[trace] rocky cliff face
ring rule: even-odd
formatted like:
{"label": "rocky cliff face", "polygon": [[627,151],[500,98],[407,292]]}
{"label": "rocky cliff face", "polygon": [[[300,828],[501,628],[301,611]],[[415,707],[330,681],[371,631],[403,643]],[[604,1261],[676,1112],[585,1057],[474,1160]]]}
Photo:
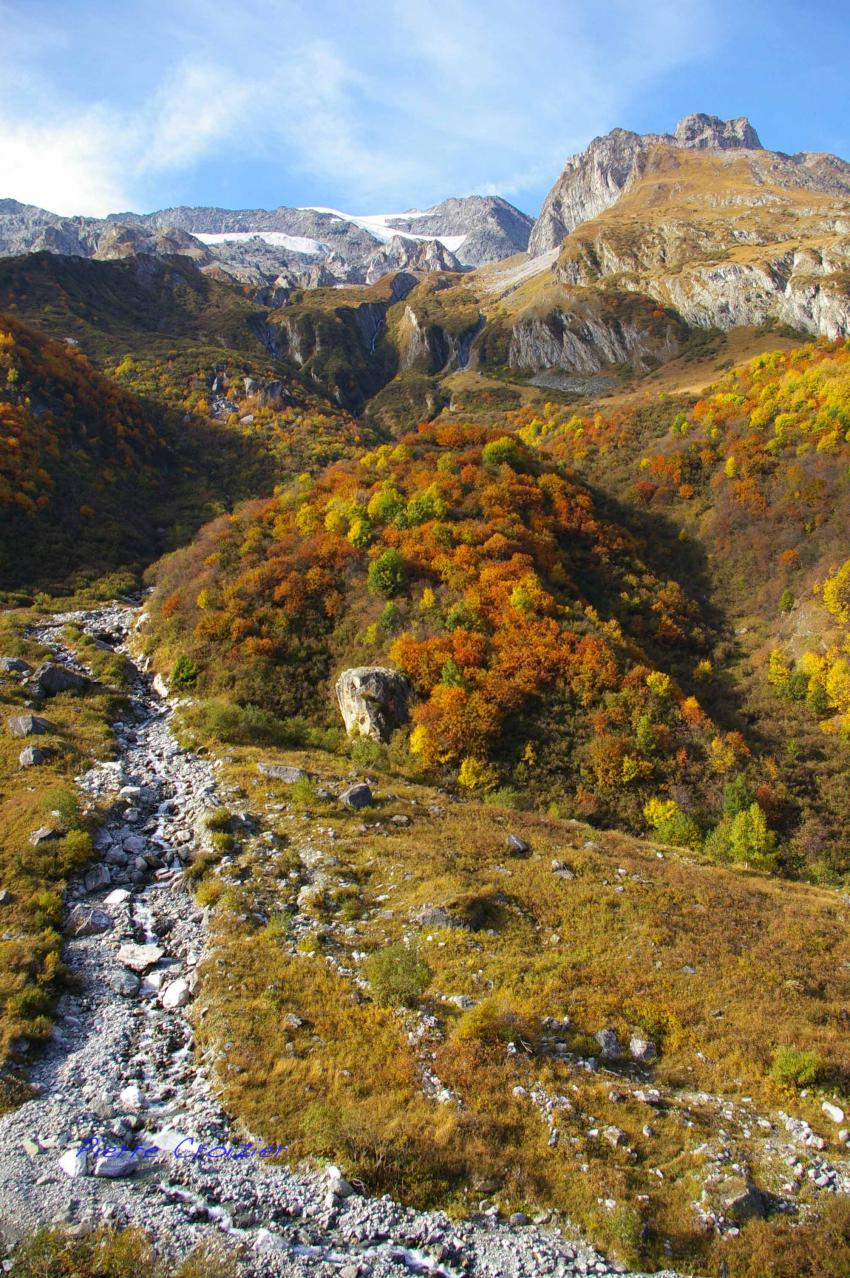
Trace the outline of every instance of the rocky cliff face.
{"label": "rocky cliff face", "polygon": [[836,157],[807,153],[791,156],[764,151],[755,130],[745,117],[728,121],[702,114],[688,115],[679,122],[673,134],[637,134],[620,128],[592,141],[586,151],[567,160],[564,170],[548,195],[530,236],[529,251],[534,257],[557,247],[574,228],[595,217],[618,201],[645,173],[648,154],[659,145],[684,150],[757,152],[752,161],[776,183],[834,194],[850,192],[850,166]]}
{"label": "rocky cliff face", "polygon": [[553,273],[561,283],[574,287],[612,287],[643,293],[674,309],[691,325],[727,328],[778,320],[806,333],[834,337],[850,332],[850,166],[821,156],[786,157],[763,151],[726,151],[699,148],[688,155],[662,144],[645,153],[641,171],[614,207],[576,229],[566,238]]}

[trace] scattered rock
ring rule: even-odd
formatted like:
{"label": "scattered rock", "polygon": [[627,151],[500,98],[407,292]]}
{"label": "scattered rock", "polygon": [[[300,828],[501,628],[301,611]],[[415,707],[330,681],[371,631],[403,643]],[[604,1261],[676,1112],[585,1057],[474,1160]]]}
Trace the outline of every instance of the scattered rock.
{"label": "scattered rock", "polygon": [[342,792],[339,797],[341,803],[350,809],[358,810],[372,805],[374,801],[371,789],[367,783],[356,783]]}
{"label": "scattered rock", "polygon": [[506,845],[507,849],[513,856],[524,857],[530,853],[530,845],[523,839],[515,834],[509,833],[506,839]]}
{"label": "scattered rock", "polygon": [[627,1145],[628,1141],[626,1133],[614,1125],[608,1125],[603,1128],[602,1133],[603,1138],[614,1148],[621,1147]]}
{"label": "scattered rock", "polygon": [[87,893],[97,892],[111,883],[111,875],[107,866],[103,864],[99,864],[94,866],[86,872],[84,879],[84,886]]}
{"label": "scattered rock", "polygon": [[124,904],[132,895],[128,889],[118,888],[108,894],[103,903],[108,906],[118,906]]}
{"label": "scattered rock", "polygon": [[134,1172],[138,1164],[138,1155],[130,1150],[122,1150],[115,1153],[98,1157],[95,1163],[93,1175],[97,1177],[118,1178],[130,1175]]}
{"label": "scattered rock", "polygon": [[67,925],[67,930],[71,935],[80,937],[96,935],[109,931],[112,927],[112,920],[109,914],[102,910],[76,905],[68,916]]}
{"label": "scattered rock", "polygon": [[23,749],[19,755],[19,768],[23,769],[40,765],[48,761],[51,751],[34,746],[30,746]]}
{"label": "scattered rock", "polygon": [[595,1038],[600,1047],[600,1055],[602,1060],[613,1060],[619,1058],[621,1050],[618,1037],[615,1031],[610,1028],[604,1028],[596,1033]]}
{"label": "scattered rock", "polygon": [[834,1122],[839,1124],[843,1122],[845,1118],[845,1112],[837,1105],[828,1101],[823,1101],[821,1107],[824,1114]]}
{"label": "scattered rock", "polygon": [[629,1052],[633,1059],[641,1063],[646,1064],[654,1062],[658,1056],[657,1048],[653,1042],[640,1034],[633,1034],[630,1039],[629,1048]]}
{"label": "scattered rock", "polygon": [[361,735],[383,743],[388,741],[394,729],[405,722],[408,714],[409,686],[404,676],[391,669],[379,667],[357,667],[344,671],[337,681],[335,690],[340,710],[348,733],[356,731]]}
{"label": "scattered rock", "polygon": [[764,1196],[751,1182],[741,1176],[729,1176],[707,1187],[709,1200],[723,1218],[740,1225],[751,1219],[764,1217],[766,1213]]}
{"label": "scattered rock", "polygon": [[22,659],[13,657],[0,657],[0,672],[7,673],[29,674],[32,670],[32,666]]}
{"label": "scattered rock", "polygon": [[11,717],[7,720],[7,727],[11,736],[17,738],[23,738],[34,735],[42,735],[53,730],[48,720],[33,714],[25,714]]}
{"label": "scattered rock", "polygon": [[141,1088],[136,1084],[131,1084],[120,1091],[119,1096],[119,1102],[122,1107],[129,1110],[136,1111],[143,1109],[145,1106],[145,1101]]}
{"label": "scattered rock", "polygon": [[307,778],[307,774],[303,769],[288,765],[257,762],[257,769],[260,773],[269,778],[281,781],[287,784],[293,784]]}
{"label": "scattered rock", "polygon": [[356,1193],[355,1188],[343,1177],[339,1168],[334,1165],[330,1165],[325,1169],[324,1178],[329,1194],[337,1199],[348,1198]]}
{"label": "scattered rock", "polygon": [[70,1178],[77,1178],[88,1174],[88,1160],[86,1151],[78,1149],[67,1149],[58,1160],[58,1164],[61,1170]]}
{"label": "scattered rock", "polygon": [[164,950],[154,944],[145,944],[127,943],[120,947],[117,954],[118,961],[135,972],[143,972],[152,967],[163,957]]}
{"label": "scattered rock", "polygon": [[81,691],[89,686],[89,679],[85,676],[76,672],[61,664],[48,662],[39,666],[27,681],[41,697],[50,697],[69,690]]}
{"label": "scattered rock", "polygon": [[30,835],[29,840],[30,844],[34,847],[38,847],[42,843],[52,839],[57,839],[61,837],[61,832],[54,827],[46,826],[41,826]]}
{"label": "scattered rock", "polygon": [[111,975],[109,983],[114,992],[124,997],[130,998],[135,996],[139,991],[141,982],[139,976],[128,970],[119,970]]}
{"label": "scattered rock", "polygon": [[0,891],[0,906],[12,904],[15,898],[12,893],[5,889]]}
{"label": "scattered rock", "polygon": [[164,699],[168,698],[169,694],[168,686],[164,678],[161,673],[156,673],[152,681],[152,687],[154,692],[159,696]]}
{"label": "scattered rock", "polygon": [[161,996],[162,1006],[168,1009],[177,1009],[187,1004],[190,1000],[190,993],[187,981],[183,978],[179,978],[168,984],[163,990]]}

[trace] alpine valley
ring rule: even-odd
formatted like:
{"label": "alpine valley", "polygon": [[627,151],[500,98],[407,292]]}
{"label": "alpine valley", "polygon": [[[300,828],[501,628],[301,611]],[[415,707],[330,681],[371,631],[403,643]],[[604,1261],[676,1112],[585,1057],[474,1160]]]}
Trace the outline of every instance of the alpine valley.
{"label": "alpine valley", "polygon": [[663,135],[616,129],[567,161],[535,220],[497,196],[468,196],[405,212],[355,215],[331,208],[191,208],[70,218],[7,198],[0,203],[0,1237],[12,1278],[192,1278],[196,1275],[485,1278],[622,1274],[743,1278],[847,1278],[850,1248],[850,163],[830,154],[768,152],[750,121],[693,114]]}

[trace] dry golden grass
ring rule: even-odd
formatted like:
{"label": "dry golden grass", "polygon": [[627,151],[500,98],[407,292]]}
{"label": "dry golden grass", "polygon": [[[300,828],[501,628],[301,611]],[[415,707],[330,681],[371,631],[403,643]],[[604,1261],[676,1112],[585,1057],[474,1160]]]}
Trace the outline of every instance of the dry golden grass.
{"label": "dry golden grass", "polygon": [[[50,1030],[49,1014],[61,974],[60,947],[61,893],[66,872],[80,865],[86,854],[85,833],[91,822],[79,814],[74,777],[95,758],[110,757],[113,737],[108,725],[115,716],[116,696],[106,688],[95,688],[84,695],[67,693],[51,699],[38,712],[52,724],[52,732],[24,740],[12,738],[5,723],[9,717],[26,712],[25,694],[16,676],[0,677],[0,888],[11,893],[11,902],[0,907],[0,1061],[8,1063],[9,1049],[44,1037]],[[33,664],[47,654],[22,636],[35,615],[27,610],[4,613],[0,627],[0,655],[22,656]],[[18,767],[19,752],[30,743],[53,751],[47,763],[23,770]],[[30,842],[31,833],[45,824],[61,831],[77,830],[70,840],[58,838],[36,848]]]}
{"label": "dry golden grass", "polygon": [[[214,950],[203,987],[199,1035],[206,1046],[236,1045],[219,1059],[225,1104],[261,1139],[287,1144],[293,1159],[308,1153],[333,1155],[371,1188],[460,1211],[493,1194],[503,1209],[563,1209],[624,1257],[662,1262],[666,1243],[680,1262],[705,1263],[710,1245],[691,1209],[721,1145],[752,1166],[758,1183],[775,1191],[786,1174],[777,1133],[756,1128],[753,1116],[791,1108],[828,1139],[830,1159],[842,1153],[820,1110],[820,1094],[793,1095],[770,1080],[772,1049],[783,1043],[819,1053],[832,1073],[830,1095],[846,1086],[846,1004],[850,995],[850,905],[835,892],[718,868],[694,855],[568,822],[451,800],[438,792],[387,777],[377,783],[378,806],[356,815],[260,777],[250,749],[233,749],[225,773],[236,794],[282,841],[270,855],[247,841],[223,872],[228,884],[214,912]],[[377,1008],[353,978],[363,954],[404,937],[414,942],[434,974],[420,1010],[437,1018],[435,1041],[413,1046],[407,1039],[414,1015]],[[623,1062],[588,1072],[582,1062],[599,1051],[593,1035],[605,1026],[615,1028],[623,1042],[640,1027],[661,1047],[660,1059],[652,1068]],[[314,848],[328,878],[324,891],[297,910],[299,849]],[[559,1112],[557,1147],[532,1100],[512,1092],[518,1086],[568,1098],[571,1108]],[[340,785],[347,765],[324,754],[278,755],[306,768],[319,783]],[[416,1064],[426,1063],[463,1103],[441,1104],[422,1095]],[[546,1016],[570,1020],[566,1060],[541,1049]],[[507,1015],[529,1035],[528,1047],[510,1055],[492,1027]],[[654,1112],[631,1094],[638,1084],[659,1087],[670,1104]],[[459,926],[422,926],[420,911],[442,906]],[[530,842],[529,858],[512,857],[504,844],[509,831]],[[484,1010],[465,1014],[446,996],[467,995]],[[609,1123],[625,1133],[626,1144],[613,1148],[603,1137]],[[572,868],[573,880],[554,876],[553,859]],[[279,920],[267,928],[249,917],[252,909]],[[290,1012],[304,1023],[293,1029],[284,1020]]]}

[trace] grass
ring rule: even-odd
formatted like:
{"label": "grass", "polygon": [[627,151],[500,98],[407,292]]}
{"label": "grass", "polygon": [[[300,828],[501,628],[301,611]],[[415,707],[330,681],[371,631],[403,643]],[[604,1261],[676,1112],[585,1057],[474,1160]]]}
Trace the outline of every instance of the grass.
{"label": "grass", "polygon": [[[96,759],[110,758],[114,744],[108,724],[117,717],[121,694],[99,684],[83,695],[68,693],[50,699],[39,712],[50,721],[52,731],[35,739],[38,745],[51,751],[48,761],[35,768],[20,770],[17,758],[26,741],[10,737],[5,719],[25,711],[25,693],[14,676],[0,678],[0,886],[12,899],[0,909],[0,1105],[13,1106],[20,1098],[19,1073],[30,1046],[50,1034],[53,1001],[64,979],[60,955],[61,894],[67,874],[79,869],[91,855],[91,834],[97,814],[80,810],[74,777]],[[36,615],[31,609],[5,612],[0,620],[0,655],[20,655],[33,664],[46,654],[23,634]],[[34,848],[29,835],[44,825],[53,827],[57,836]]]}
{"label": "grass", "polygon": [[[848,1091],[843,1013],[850,990],[847,906],[838,893],[710,866],[697,856],[566,821],[448,800],[444,794],[394,778],[378,787],[377,807],[355,814],[326,803],[320,830],[288,787],[258,775],[255,750],[230,749],[224,775],[235,803],[254,812],[278,842],[246,841],[233,864],[209,871],[201,887],[218,901],[213,916],[214,949],[204,974],[201,1000],[208,1010],[196,1029],[203,1047],[237,1044],[221,1058],[219,1082],[225,1104],[249,1129],[289,1147],[290,1157],[330,1156],[373,1191],[462,1213],[491,1196],[504,1211],[556,1209],[581,1222],[595,1240],[630,1262],[708,1266],[722,1254],[699,1226],[692,1209],[722,1144],[751,1168],[759,1186],[776,1192],[787,1174],[776,1138],[756,1128],[751,1115],[789,1109],[826,1137],[830,1159],[841,1157],[834,1133],[820,1111],[820,1097]],[[607,1026],[626,1044],[637,1029],[658,1045],[659,1059],[651,1068],[620,1062],[589,1072],[582,1062],[600,1052],[594,1035]],[[285,755],[323,786],[339,788],[348,777],[344,760],[303,750]],[[820,1082],[801,1096],[799,1079],[776,1076],[776,1052],[790,1043],[804,1061],[818,1060]],[[565,1097],[556,1148],[534,1104],[516,1088]],[[426,1099],[420,1082],[423,1063],[463,1102],[462,1108]],[[298,896],[306,881],[298,850],[318,852],[322,891]],[[639,1084],[661,1087],[669,1103],[653,1113],[632,1094]],[[417,979],[388,990],[374,974],[397,975],[402,954]],[[531,856],[512,859],[504,841],[510,831],[529,841]],[[416,1009],[436,1019],[422,1046]],[[555,1055],[546,1044],[555,1032],[566,1041],[566,1055]],[[612,1124],[626,1135],[615,1147],[601,1135]],[[553,874],[553,860],[572,869],[571,880]],[[545,1018],[570,1025],[553,1032]]]}

